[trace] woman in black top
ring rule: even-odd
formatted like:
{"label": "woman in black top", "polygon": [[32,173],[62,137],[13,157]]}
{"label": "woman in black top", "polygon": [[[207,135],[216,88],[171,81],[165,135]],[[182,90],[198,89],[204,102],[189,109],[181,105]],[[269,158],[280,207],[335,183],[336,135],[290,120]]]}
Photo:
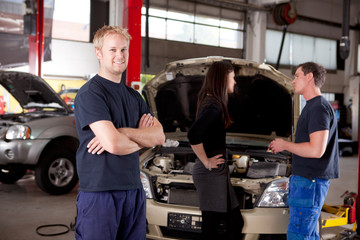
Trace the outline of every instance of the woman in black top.
{"label": "woman in black top", "polygon": [[[233,66],[228,62],[223,61],[213,63],[206,74],[204,82],[198,96],[197,113],[196,120],[191,127],[188,133],[188,138],[192,148],[197,157],[193,170],[193,180],[198,194],[200,206],[202,213],[202,239],[241,239],[242,228],[244,224],[234,190],[231,184],[228,166],[226,162],[226,134],[225,129],[230,126],[232,122],[229,115],[227,107],[228,99],[228,93],[233,93],[235,83]],[[226,230],[222,231],[219,227],[224,222],[226,226]]]}

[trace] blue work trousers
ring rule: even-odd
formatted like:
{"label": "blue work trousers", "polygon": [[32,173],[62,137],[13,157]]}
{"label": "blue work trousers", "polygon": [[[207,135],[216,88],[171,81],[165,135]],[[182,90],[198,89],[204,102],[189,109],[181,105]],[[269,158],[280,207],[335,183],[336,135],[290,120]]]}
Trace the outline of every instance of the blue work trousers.
{"label": "blue work trousers", "polygon": [[310,179],[298,176],[291,176],[289,183],[289,196],[288,200],[289,210],[289,223],[287,233],[287,240],[319,240],[320,238],[317,228],[318,221],[328,190],[330,182],[326,179],[317,179],[319,178]]}
{"label": "blue work trousers", "polygon": [[76,240],[146,240],[146,199],[144,190],[142,189],[118,191],[94,192],[78,192],[77,201],[78,214],[76,222],[76,227],[75,236]]}

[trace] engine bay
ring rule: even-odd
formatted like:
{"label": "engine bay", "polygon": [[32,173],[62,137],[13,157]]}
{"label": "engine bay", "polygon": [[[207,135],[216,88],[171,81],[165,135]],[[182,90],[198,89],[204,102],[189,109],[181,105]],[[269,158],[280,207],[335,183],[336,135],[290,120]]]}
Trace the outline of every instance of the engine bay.
{"label": "engine bay", "polygon": [[[269,182],[279,177],[288,177],[291,173],[291,168],[290,155],[277,154],[273,154],[265,149],[243,149],[237,146],[229,146],[227,150],[227,162],[229,169],[232,184],[234,188],[241,207],[245,209],[253,208],[254,204],[266,187]],[[181,144],[176,147],[160,147],[154,150],[154,154],[149,157],[144,163],[143,168],[147,170],[151,177],[154,194],[157,201],[165,203],[192,206],[198,206],[198,199],[195,187],[192,180],[192,171],[196,156],[189,145]]]}

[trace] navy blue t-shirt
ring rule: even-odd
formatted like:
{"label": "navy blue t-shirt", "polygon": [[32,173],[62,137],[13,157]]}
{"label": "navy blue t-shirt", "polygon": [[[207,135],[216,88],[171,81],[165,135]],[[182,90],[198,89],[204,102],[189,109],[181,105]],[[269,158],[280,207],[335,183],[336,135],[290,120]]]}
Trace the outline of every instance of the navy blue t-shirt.
{"label": "navy blue t-shirt", "polygon": [[112,122],[116,128],[128,127],[133,128],[137,128],[140,119],[143,114],[151,112],[148,107],[138,92],[122,83],[115,83],[106,79],[96,75],[80,88],[75,99],[75,115],[77,131],[79,136],[80,142],[76,157],[77,163],[77,170],[79,178],[79,190],[84,191],[97,191],[126,190],[137,189],[142,187],[139,170],[139,156],[138,152],[126,155],[115,155],[105,151],[100,155],[88,153],[87,145],[91,139],[95,136],[89,126],[91,123],[102,120],[107,120]]}
{"label": "navy blue t-shirt", "polygon": [[339,178],[339,154],[338,143],[337,120],[332,107],[326,99],[321,96],[316,97],[308,100],[301,114],[297,124],[295,139],[295,143],[310,142],[310,134],[317,131],[329,130],[329,136],[327,146],[325,152],[321,158],[304,158],[297,155],[293,154],[292,170],[292,174],[304,177],[327,179]]}

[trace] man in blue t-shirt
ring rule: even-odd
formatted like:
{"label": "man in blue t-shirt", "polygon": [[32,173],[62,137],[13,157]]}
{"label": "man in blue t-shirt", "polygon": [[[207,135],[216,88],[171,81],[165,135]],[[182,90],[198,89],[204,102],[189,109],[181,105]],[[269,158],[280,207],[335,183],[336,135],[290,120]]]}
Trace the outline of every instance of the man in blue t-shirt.
{"label": "man in blue t-shirt", "polygon": [[140,178],[138,150],[144,147],[150,147],[163,144],[165,138],[162,127],[158,120],[152,116],[148,107],[139,93],[121,82],[121,77],[127,66],[129,57],[128,53],[130,36],[126,29],[115,26],[104,26],[96,32],[94,37],[95,53],[99,61],[100,67],[99,73],[82,86],[75,99],[75,115],[80,144],[77,154],[77,170],[79,178],[79,191],[77,199],[78,214],[77,218],[75,236],[77,240],[102,239],[106,240],[125,239],[146,239],[146,199]]}
{"label": "man in blue t-shirt", "polygon": [[325,84],[326,75],[326,70],[321,66],[312,62],[307,62],[298,66],[293,83],[295,93],[303,95],[306,101],[306,105],[303,109],[297,124],[295,142],[291,142],[278,138],[270,143],[269,148],[274,154],[285,150],[293,153],[292,168],[292,175],[289,182],[289,195],[288,199],[289,211],[289,224],[287,234],[287,239],[308,239],[310,240],[321,239],[316,229],[318,220],[329,186],[329,179],[339,178],[339,158],[337,124],[337,119],[331,106],[327,100],[321,96],[320,88]]}

